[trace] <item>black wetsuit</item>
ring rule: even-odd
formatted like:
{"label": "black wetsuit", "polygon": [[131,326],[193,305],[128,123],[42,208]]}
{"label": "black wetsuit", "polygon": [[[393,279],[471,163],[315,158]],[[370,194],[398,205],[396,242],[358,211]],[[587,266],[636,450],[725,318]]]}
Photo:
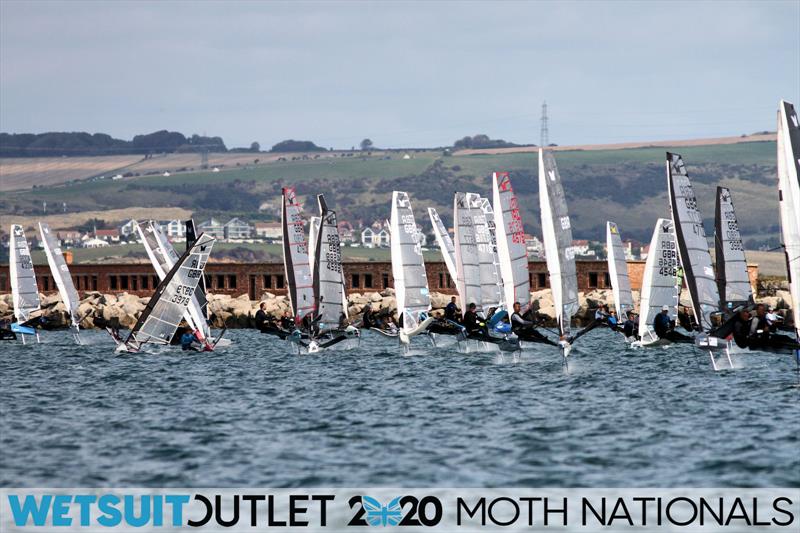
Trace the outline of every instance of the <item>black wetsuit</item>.
{"label": "black wetsuit", "polygon": [[444,315],[445,319],[450,320],[454,322],[458,322],[457,311],[457,307],[455,303],[451,302],[444,308]]}
{"label": "black wetsuit", "polygon": [[466,329],[469,333],[482,331],[482,328],[479,322],[479,318],[475,312],[468,310],[464,315],[464,319],[463,324]]}
{"label": "black wetsuit", "polygon": [[256,328],[260,331],[264,331],[269,325],[270,320],[266,312],[260,309],[256,313],[255,318],[255,322]]}
{"label": "black wetsuit", "polygon": [[636,324],[633,320],[627,319],[624,323],[622,328],[623,334],[627,337],[635,337]]}

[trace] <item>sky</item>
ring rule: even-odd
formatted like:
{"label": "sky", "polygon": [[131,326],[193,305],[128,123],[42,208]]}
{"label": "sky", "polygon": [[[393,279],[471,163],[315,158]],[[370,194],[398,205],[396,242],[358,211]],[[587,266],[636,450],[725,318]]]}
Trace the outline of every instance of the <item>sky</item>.
{"label": "sky", "polygon": [[264,149],[284,139],[311,140],[325,147],[348,148],[369,137],[379,147],[428,147],[449,145],[462,136],[481,133],[519,143],[539,143],[541,105],[547,101],[550,141],[564,145],[727,136],[775,129],[777,102],[781,98],[800,103],[800,0],[714,2],[547,2],[187,2],[23,2],[0,0],[0,132],[89,131],[125,139],[159,129],[221,136],[230,148],[258,141]]}

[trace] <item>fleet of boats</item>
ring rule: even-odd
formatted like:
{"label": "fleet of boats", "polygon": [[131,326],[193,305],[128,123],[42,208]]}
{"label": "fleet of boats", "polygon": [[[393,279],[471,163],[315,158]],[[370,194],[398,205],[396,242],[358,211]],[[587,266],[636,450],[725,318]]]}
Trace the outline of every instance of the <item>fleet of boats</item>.
{"label": "fleet of boats", "polygon": [[[537,318],[530,291],[528,258],[519,206],[508,172],[492,174],[492,200],[472,192],[455,192],[453,208],[453,237],[434,207],[426,210],[450,277],[456,282],[458,304],[464,319],[433,317],[420,236],[409,195],[401,190],[392,192],[390,221],[392,269],[396,302],[396,318],[384,327],[349,317],[336,215],[321,195],[317,197],[319,213],[307,222],[293,187],[282,190],[283,259],[292,314],[290,321],[260,328],[294,345],[298,351],[311,353],[360,341],[362,327],[396,339],[406,348],[422,335],[435,344],[437,335],[452,336],[463,350],[492,348],[512,352],[532,343],[557,347],[565,363],[576,340],[600,324],[619,330],[631,346],[641,348],[688,342],[709,354],[715,370],[721,353],[732,368],[731,353],[743,349],[796,354],[800,364],[800,333],[795,319],[794,336],[758,333],[758,343],[742,337],[743,323],[756,306],[730,189],[717,187],[714,237],[716,262],[712,261],[702,217],[686,164],[680,154],[666,152],[666,173],[670,217],[656,220],[643,275],[638,312],[638,327],[625,330],[617,327],[624,319],[634,319],[635,305],[618,224],[607,221],[606,236],[609,276],[613,293],[613,314],[576,329],[572,319],[579,309],[575,251],[568,207],[554,152],[541,148],[538,160],[538,184],[542,232],[557,331],[544,328]],[[209,323],[203,271],[215,240],[204,234],[195,237],[194,224],[187,222],[187,250],[180,256],[155,222],[138,223],[135,228],[161,282],[131,332],[124,339],[112,329],[118,352],[138,351],[144,345],[173,343],[181,322],[187,324],[199,350],[212,350],[220,344],[223,333],[214,338]],[[794,105],[781,100],[778,115],[778,181],[782,244],[785,252],[793,310],[800,308],[800,183],[800,129]],[[28,245],[21,225],[11,226],[10,267],[15,319],[11,330],[22,337],[38,335],[33,323],[41,307]],[[70,330],[80,344],[78,296],[59,246],[46,224],[39,226],[48,263],[71,321]],[[680,294],[685,283],[694,320],[679,314]],[[665,331],[658,324],[673,324]],[[675,322],[685,329],[677,332]]]}

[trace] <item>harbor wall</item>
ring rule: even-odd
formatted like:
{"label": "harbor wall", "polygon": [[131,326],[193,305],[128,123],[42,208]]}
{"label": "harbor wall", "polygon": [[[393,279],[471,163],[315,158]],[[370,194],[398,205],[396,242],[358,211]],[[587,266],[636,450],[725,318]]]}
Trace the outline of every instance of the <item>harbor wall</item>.
{"label": "harbor wall", "polygon": [[[265,291],[277,295],[286,295],[284,270],[282,263],[217,263],[209,262],[205,270],[206,284],[209,292],[237,297],[247,294],[251,300],[258,300]],[[150,296],[158,283],[158,279],[150,263],[120,263],[116,264],[73,264],[69,268],[78,293],[98,292],[111,294],[127,293],[139,296]],[[374,292],[393,287],[391,262],[348,262],[343,265],[348,292]],[[576,262],[579,291],[610,289],[607,261],[580,261]],[[444,262],[426,262],[429,290],[445,294],[456,294],[455,281],[451,279]],[[532,292],[550,287],[545,261],[530,261],[529,274]],[[35,269],[39,291],[45,294],[57,293],[57,288],[47,265],[36,265]],[[645,261],[628,261],[628,268],[632,289],[640,290]],[[11,291],[8,265],[1,265],[0,270],[0,295]],[[758,277],[758,264],[749,264],[748,269],[751,285],[756,289]]]}

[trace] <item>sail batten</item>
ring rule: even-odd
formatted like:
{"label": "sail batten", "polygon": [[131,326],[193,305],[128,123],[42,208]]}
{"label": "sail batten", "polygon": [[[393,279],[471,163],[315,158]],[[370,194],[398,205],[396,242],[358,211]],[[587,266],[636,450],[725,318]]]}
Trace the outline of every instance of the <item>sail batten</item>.
{"label": "sail batten", "polygon": [[557,322],[562,335],[569,336],[571,318],[578,310],[578,294],[576,269],[571,227],[565,196],[554,157],[549,150],[539,149],[539,194],[544,245]]}
{"label": "sail batten", "polygon": [[715,241],[716,275],[721,308],[733,309],[739,305],[753,303],[753,294],[748,274],[746,257],[730,191],[727,187],[717,186],[715,220]]}
{"label": "sail batten", "polygon": [[31,259],[29,246],[22,226],[14,224],[10,229],[9,251],[10,255],[9,267],[14,313],[18,323],[23,324],[31,318],[31,314],[40,309],[40,301],[33,264]]}
{"label": "sail batten", "polygon": [[714,328],[710,316],[719,311],[720,298],[703,222],[694,191],[683,161],[680,155],[667,152],[667,177],[672,218],[675,228],[680,262],[685,272],[685,277],[693,307],[695,319],[703,331],[709,331]]}
{"label": "sail batten", "polygon": [[282,189],[282,221],[284,266],[290,302],[296,323],[300,322],[307,314],[314,311],[314,297],[309,260],[308,247],[305,236],[304,223],[302,216],[302,209],[297,200],[295,188],[290,187]]}
{"label": "sail batten", "polygon": [[607,259],[614,300],[615,308],[619,320],[623,320],[627,312],[633,310],[633,299],[628,271],[627,263],[621,238],[618,227],[615,222],[607,221]]}
{"label": "sail batten", "polygon": [[420,237],[411,206],[408,193],[400,191],[393,191],[390,222],[391,236],[390,244],[393,275],[398,315],[402,318],[402,328],[409,332],[420,324],[420,315],[430,310],[430,297],[426,272],[421,247]]}
{"label": "sail batten", "polygon": [[493,206],[498,258],[503,285],[505,305],[510,308],[515,302],[519,302],[524,310],[530,303],[530,286],[527,249],[525,243],[524,229],[517,199],[513,191],[508,172],[494,172],[493,177]]}

